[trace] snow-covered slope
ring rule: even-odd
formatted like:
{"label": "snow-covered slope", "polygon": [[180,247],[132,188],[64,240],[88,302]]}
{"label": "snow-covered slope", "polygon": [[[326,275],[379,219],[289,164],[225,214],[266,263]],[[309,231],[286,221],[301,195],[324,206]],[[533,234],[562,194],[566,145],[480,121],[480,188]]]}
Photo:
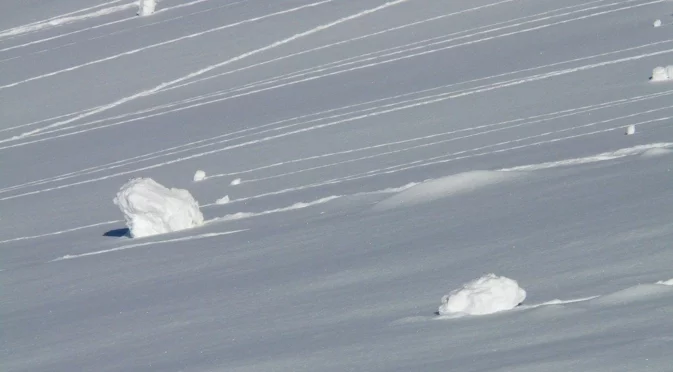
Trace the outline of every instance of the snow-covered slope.
{"label": "snow-covered slope", "polygon": [[[291,0],[162,0],[150,16],[139,17],[136,1],[2,2],[0,9],[0,273],[3,292],[0,313],[3,367],[9,371],[554,371],[668,371],[673,363],[673,299],[671,242],[673,238],[673,83],[649,81],[654,67],[673,65],[673,2],[662,0]],[[206,222],[201,227],[132,240],[113,198],[129,178],[151,178],[169,188],[187,189],[198,202]],[[514,280],[526,291],[523,304],[496,314],[462,317],[434,314],[446,293],[491,272]],[[197,169],[208,177],[193,181]]]}

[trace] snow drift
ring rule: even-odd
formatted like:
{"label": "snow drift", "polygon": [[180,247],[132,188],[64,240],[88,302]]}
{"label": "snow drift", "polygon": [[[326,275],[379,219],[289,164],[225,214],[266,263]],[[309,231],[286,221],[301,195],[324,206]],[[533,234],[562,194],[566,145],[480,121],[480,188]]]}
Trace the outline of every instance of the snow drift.
{"label": "snow drift", "polygon": [[120,209],[124,215],[131,237],[138,238],[187,229],[203,224],[204,219],[197,202],[187,190],[173,188],[169,189],[149,178],[139,178],[131,180],[121,187],[116,197],[113,201]]}
{"label": "snow drift", "polygon": [[401,192],[378,203],[374,208],[375,211],[379,211],[409,206],[431,202],[442,198],[475,190],[490,185],[499,183],[516,177],[516,174],[496,171],[470,171],[426,181]]}
{"label": "snow drift", "polygon": [[480,278],[464,284],[462,288],[454,290],[448,295],[443,296],[438,311],[440,315],[458,314],[479,315],[483,315],[511,309],[523,302],[526,296],[526,291],[520,287],[516,281],[505,277],[500,277],[494,274],[489,274]]}

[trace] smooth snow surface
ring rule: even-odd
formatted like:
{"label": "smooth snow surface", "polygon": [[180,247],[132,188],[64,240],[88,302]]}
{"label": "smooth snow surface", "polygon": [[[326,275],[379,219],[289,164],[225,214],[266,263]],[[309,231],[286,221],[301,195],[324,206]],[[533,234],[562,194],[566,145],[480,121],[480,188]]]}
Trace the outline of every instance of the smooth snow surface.
{"label": "smooth snow surface", "polygon": [[192,228],[203,224],[204,219],[197,202],[187,190],[173,188],[169,189],[148,178],[137,178],[129,181],[120,189],[114,201],[123,214],[132,237],[139,238]]}
{"label": "smooth snow surface", "polygon": [[[625,371],[670,372],[673,364],[673,286],[656,282],[673,277],[673,84],[666,67],[673,64],[672,1],[658,0],[156,0],[123,0],[0,0],[0,281],[3,290],[0,312],[2,370],[29,372],[190,372],[317,371],[604,372]],[[466,311],[437,316],[440,297],[465,282],[490,272],[516,279],[526,291],[525,301],[516,307],[518,289],[503,277],[460,288],[442,304]],[[655,65],[670,79],[650,83]],[[510,307],[489,317],[465,315]],[[124,186],[117,206],[110,201],[130,178],[138,180]],[[131,240],[126,218],[134,236],[173,232]]]}
{"label": "smooth snow surface", "polygon": [[454,290],[449,294],[442,297],[441,304],[437,312],[441,315],[457,314],[478,315],[484,315],[512,309],[522,303],[526,297],[526,291],[520,287],[516,281],[506,277],[493,274],[488,274],[480,278],[464,284],[461,288]]}
{"label": "smooth snow surface", "polygon": [[202,181],[206,178],[206,174],[205,172],[201,170],[197,170],[194,175],[193,177],[193,181],[197,182]]}

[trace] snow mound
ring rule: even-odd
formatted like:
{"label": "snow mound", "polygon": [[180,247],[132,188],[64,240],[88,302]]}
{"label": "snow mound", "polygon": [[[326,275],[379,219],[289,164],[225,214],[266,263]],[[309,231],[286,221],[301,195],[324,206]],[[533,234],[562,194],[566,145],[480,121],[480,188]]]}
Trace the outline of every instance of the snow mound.
{"label": "snow mound", "polygon": [[516,177],[516,174],[496,171],[470,171],[436,179],[424,182],[410,188],[380,202],[374,208],[374,210],[384,210],[408,206],[430,202],[439,199],[461,193],[472,191],[478,188],[497,183]]}
{"label": "snow mound", "polygon": [[440,315],[456,314],[481,315],[489,314],[511,309],[522,303],[526,297],[526,291],[520,287],[516,281],[505,277],[500,277],[494,274],[489,274],[480,278],[464,284],[462,288],[454,290],[448,295],[443,296],[438,311]]}
{"label": "snow mound", "polygon": [[203,224],[204,219],[197,202],[187,190],[179,189],[169,189],[149,178],[138,178],[131,180],[121,187],[116,197],[113,201],[120,209],[124,215],[131,237],[137,238],[144,237],[192,228]]}
{"label": "snow mound", "polygon": [[139,9],[137,14],[140,16],[147,16],[152,14],[155,12],[156,4],[156,0],[139,0],[138,5]]}
{"label": "snow mound", "polygon": [[201,170],[197,170],[194,175],[193,177],[193,181],[198,182],[203,180],[206,178],[206,174],[205,172]]}
{"label": "snow mound", "polygon": [[241,178],[238,178],[231,181],[230,185],[235,186],[235,185],[239,185],[241,182]]}
{"label": "snow mound", "polygon": [[228,204],[230,201],[230,199],[228,195],[225,195],[224,197],[217,199],[215,203],[219,205]]}

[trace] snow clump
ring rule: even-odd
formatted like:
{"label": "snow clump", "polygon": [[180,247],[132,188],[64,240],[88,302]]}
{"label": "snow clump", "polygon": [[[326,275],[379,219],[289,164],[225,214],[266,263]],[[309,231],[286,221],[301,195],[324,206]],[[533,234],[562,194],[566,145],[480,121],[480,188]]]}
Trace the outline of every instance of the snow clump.
{"label": "snow clump", "polygon": [[494,274],[489,274],[480,278],[464,284],[462,288],[456,289],[449,294],[442,297],[441,304],[438,310],[440,315],[456,314],[481,315],[489,314],[511,309],[517,306],[523,302],[526,296],[526,291],[520,287],[516,281],[505,277],[500,277]]}
{"label": "snow clump", "polygon": [[228,195],[225,195],[225,196],[216,200],[216,204],[220,205],[227,204],[230,202],[230,199]]}
{"label": "snow clump", "polygon": [[656,29],[657,28],[662,26],[662,21],[659,19],[658,19],[654,21],[653,25]]}
{"label": "snow clump", "polygon": [[241,178],[237,178],[232,181],[231,181],[230,185],[235,186],[235,185],[239,185],[241,182]]}
{"label": "snow clump", "polygon": [[113,201],[121,210],[125,218],[131,237],[138,238],[188,229],[203,224],[204,218],[199,208],[198,203],[187,190],[173,188],[169,189],[149,178],[137,178],[129,181],[120,189]]}
{"label": "snow clump", "polygon": [[137,15],[142,16],[147,16],[152,14],[155,12],[156,4],[156,0],[139,0],[138,6],[139,8]]}
{"label": "snow clump", "polygon": [[193,178],[193,180],[194,182],[198,182],[204,180],[206,177],[206,173],[202,170],[197,170],[194,175]]}
{"label": "snow clump", "polygon": [[659,66],[655,68],[654,67],[652,74],[651,80],[654,82],[665,81],[670,79],[672,77],[668,74],[673,71],[673,66],[661,67],[663,66]]}

